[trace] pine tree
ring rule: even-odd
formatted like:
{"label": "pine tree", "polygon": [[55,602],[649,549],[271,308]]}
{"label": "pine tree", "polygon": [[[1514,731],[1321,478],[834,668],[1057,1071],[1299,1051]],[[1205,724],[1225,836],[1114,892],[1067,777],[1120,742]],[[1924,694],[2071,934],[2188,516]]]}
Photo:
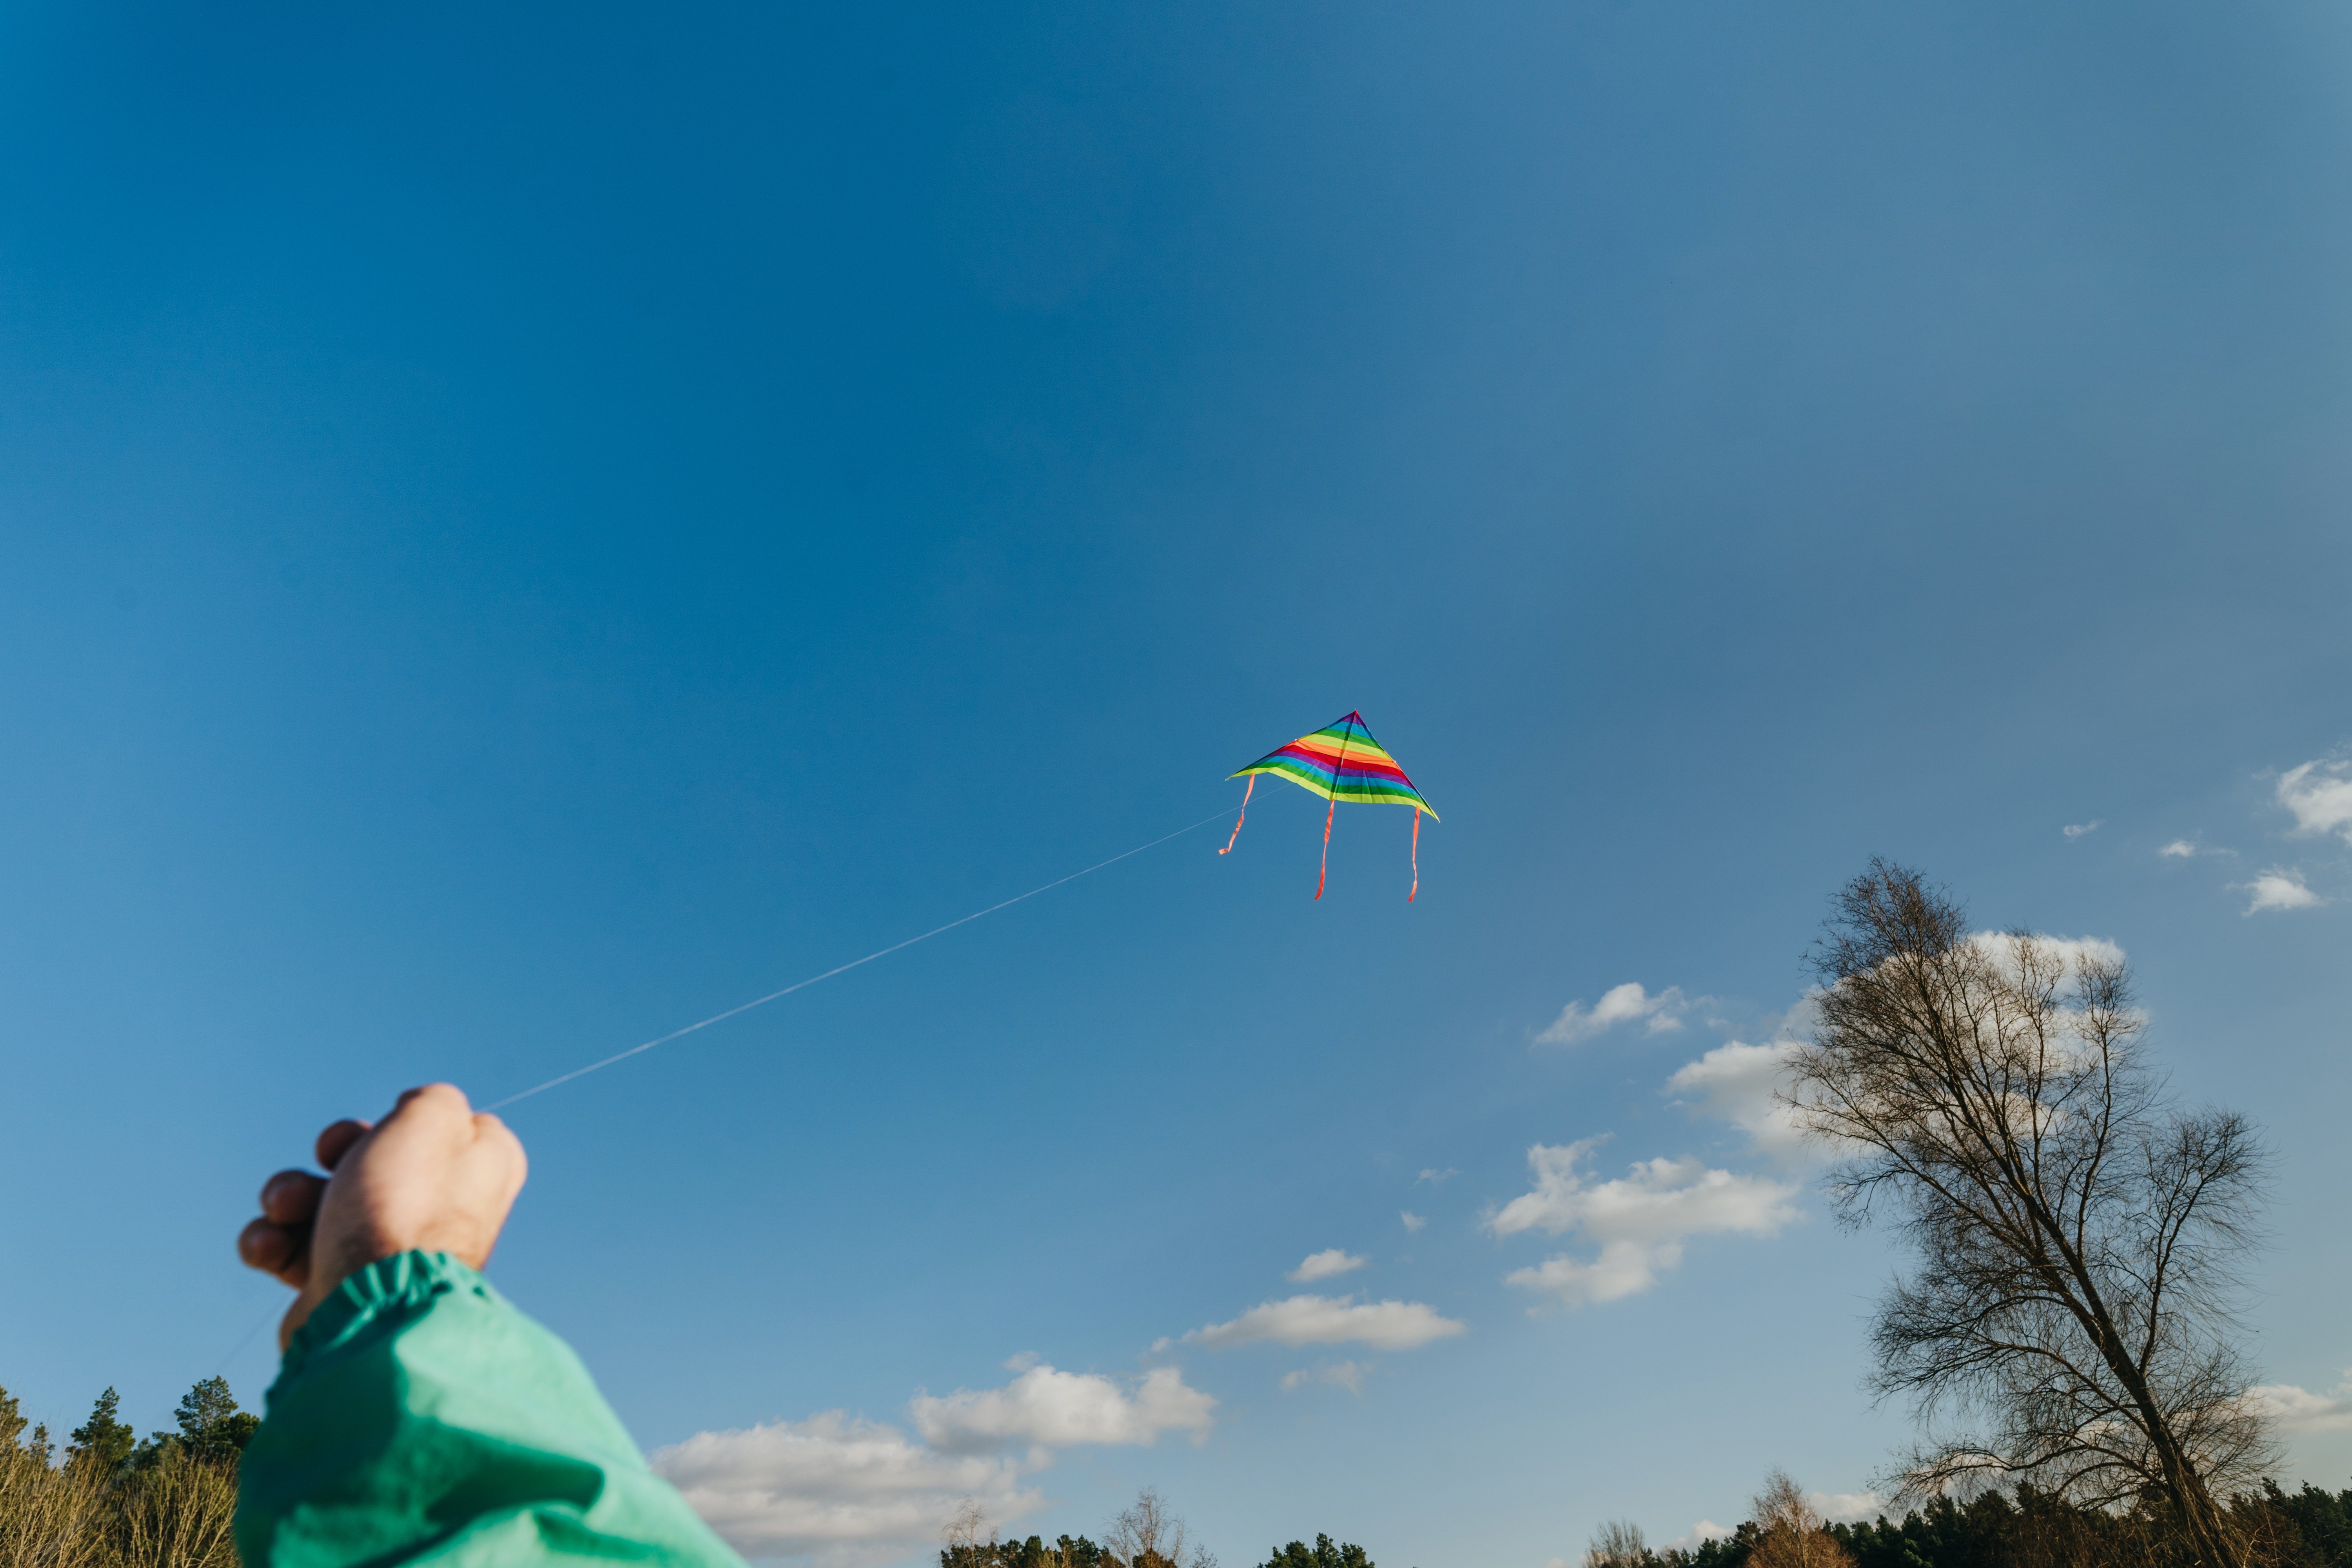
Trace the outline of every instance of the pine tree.
{"label": "pine tree", "polygon": [[[193,1457],[215,1461],[231,1458],[241,1452],[259,1424],[259,1418],[240,1409],[225,1378],[217,1375],[197,1382],[174,1410],[180,1438]],[[158,1444],[169,1435],[157,1434]]]}
{"label": "pine tree", "polygon": [[118,1418],[120,1397],[115,1388],[109,1386],[97,1401],[88,1423],[69,1434],[68,1458],[91,1463],[102,1472],[110,1472],[121,1466],[138,1446],[132,1426]]}

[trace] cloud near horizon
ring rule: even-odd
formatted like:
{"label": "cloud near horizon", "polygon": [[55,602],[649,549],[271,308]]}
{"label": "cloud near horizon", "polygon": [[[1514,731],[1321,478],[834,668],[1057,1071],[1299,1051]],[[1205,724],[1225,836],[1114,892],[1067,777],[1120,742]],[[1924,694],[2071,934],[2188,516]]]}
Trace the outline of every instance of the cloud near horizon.
{"label": "cloud near horizon", "polygon": [[1699,1234],[1740,1234],[1768,1238],[1799,1216],[1790,1203],[1800,1190],[1793,1184],[1707,1167],[1694,1157],[1635,1162],[1624,1177],[1596,1183],[1580,1166],[1604,1139],[1591,1139],[1563,1146],[1534,1145],[1528,1153],[1536,1185],[1485,1222],[1498,1238],[1535,1229],[1555,1236],[1571,1233],[1601,1248],[1590,1261],[1562,1254],[1506,1276],[1507,1284],[1544,1293],[1569,1308],[1616,1300],[1646,1290],[1681,1261],[1685,1240]]}
{"label": "cloud near horizon", "polygon": [[2352,1369],[2347,1369],[2345,1380],[2328,1394],[2315,1393],[2293,1384],[2259,1385],[2250,1389],[2248,1398],[2282,1432],[2294,1436],[2352,1429]]}
{"label": "cloud near horizon", "polygon": [[694,1510],[746,1558],[808,1558],[825,1568],[856,1568],[903,1559],[932,1544],[965,1499],[977,1500],[995,1521],[1014,1520],[1044,1505],[1043,1492],[1021,1484],[1022,1464],[1012,1458],[944,1454],[912,1440],[900,1427],[847,1416],[836,1409],[800,1422],[776,1422],[737,1430],[702,1432],[651,1455],[653,1469],[677,1488]]}
{"label": "cloud near horizon", "polygon": [[1807,1493],[1807,1500],[1826,1520],[1832,1522],[1857,1522],[1871,1520],[1885,1510],[1888,1500],[1873,1489],[1859,1492],[1832,1494],[1818,1491]]}
{"label": "cloud near horizon", "polygon": [[1271,1342],[1295,1347],[1314,1344],[1361,1343],[1379,1350],[1404,1351],[1466,1332],[1466,1324],[1443,1316],[1428,1304],[1396,1300],[1356,1302],[1353,1296],[1336,1298],[1306,1293],[1281,1300],[1265,1302],[1224,1323],[1208,1325],[1187,1333],[1183,1339],[1217,1350],[1254,1342]]}
{"label": "cloud near horizon", "polygon": [[1108,1377],[1062,1372],[1046,1364],[1029,1364],[1003,1388],[916,1395],[908,1407],[917,1437],[897,1426],[828,1410],[800,1422],[779,1421],[740,1429],[701,1432],[651,1455],[652,1468],[678,1489],[692,1508],[747,1559],[803,1558],[826,1568],[856,1568],[899,1560],[935,1545],[944,1526],[968,1500],[977,1501],[995,1523],[1009,1522],[1044,1505],[1044,1493],[1023,1483],[1024,1473],[1051,1464],[1055,1448],[1079,1446],[1152,1446],[1163,1433],[1180,1432],[1202,1441],[1214,1422],[1215,1398],[1186,1385],[1177,1367],[1154,1368],[1129,1387]]}

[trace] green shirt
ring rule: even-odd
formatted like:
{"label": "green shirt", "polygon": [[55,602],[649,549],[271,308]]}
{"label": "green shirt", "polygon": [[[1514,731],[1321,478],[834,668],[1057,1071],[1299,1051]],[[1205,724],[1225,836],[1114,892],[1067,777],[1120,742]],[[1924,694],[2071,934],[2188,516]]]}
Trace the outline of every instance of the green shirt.
{"label": "green shirt", "polygon": [[475,1271],[447,1255],[411,1252],[378,1260],[346,1279],[295,1334],[267,1399],[267,1416],[242,1457],[236,1543],[247,1568],[336,1568],[598,1563],[740,1568],[740,1561],[646,1464],[570,1348],[506,1301]]}

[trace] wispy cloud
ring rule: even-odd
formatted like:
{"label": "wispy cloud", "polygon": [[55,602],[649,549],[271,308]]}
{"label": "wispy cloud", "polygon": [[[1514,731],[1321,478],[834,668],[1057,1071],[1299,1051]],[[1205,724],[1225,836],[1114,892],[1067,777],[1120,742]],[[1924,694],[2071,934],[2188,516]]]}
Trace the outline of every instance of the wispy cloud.
{"label": "wispy cloud", "polygon": [[1400,1219],[1408,1233],[1417,1233],[1428,1224],[1426,1217],[1408,1210],[1400,1210]]}
{"label": "wispy cloud", "polygon": [[2279,776],[2275,786],[2277,801],[2295,816],[2297,833],[2311,835],[2335,833],[2352,844],[2352,763],[2314,759],[2287,771]]}
{"label": "wispy cloud", "polygon": [[1356,1302],[1352,1296],[1338,1298],[1307,1294],[1262,1304],[1224,1323],[1208,1325],[1183,1336],[1214,1350],[1268,1341],[1295,1347],[1311,1344],[1362,1343],[1378,1350],[1408,1350],[1466,1331],[1466,1324],[1444,1317],[1427,1304],[1395,1300]]}
{"label": "wispy cloud", "polygon": [[1360,1394],[1364,1380],[1370,1369],[1369,1364],[1350,1360],[1290,1372],[1282,1378],[1280,1387],[1286,1394],[1314,1384],[1321,1384],[1343,1388],[1353,1394]]}
{"label": "wispy cloud", "polygon": [[1712,1521],[1703,1519],[1694,1522],[1690,1531],[1683,1536],[1664,1543],[1666,1548],[1692,1552],[1708,1541],[1728,1538],[1735,1534],[1735,1529],[1718,1524]]}
{"label": "wispy cloud", "polygon": [[2248,915],[2268,910],[2286,910],[2314,907],[2326,901],[2307,886],[2303,873],[2298,868],[2273,867],[2259,874],[2249,883],[2232,885],[2250,895],[2250,902],[2244,913]]}
{"label": "wispy cloud", "polygon": [[1415,1184],[1425,1183],[1441,1186],[1444,1182],[1460,1173],[1458,1170],[1454,1168],[1438,1169],[1433,1168],[1423,1168],[1415,1179]]}
{"label": "wispy cloud", "polygon": [[1823,1518],[1832,1522],[1856,1522],[1873,1519],[1885,1510],[1887,1500],[1874,1489],[1860,1492],[1833,1494],[1817,1491],[1807,1493],[1807,1500]]}
{"label": "wispy cloud", "polygon": [[2347,1369],[2345,1380],[2328,1394],[2315,1393],[2293,1384],[2257,1385],[2249,1391],[2249,1398],[2284,1434],[2300,1436],[2352,1429],[2352,1369]]}
{"label": "wispy cloud", "polygon": [[2062,830],[2065,837],[2071,840],[2078,838],[2095,832],[2105,824],[2103,819],[2094,819],[2086,823],[2065,825]]}
{"label": "wispy cloud", "polygon": [[2159,848],[2158,853],[2160,857],[2187,858],[2195,857],[2199,852],[2199,846],[2185,838],[2179,838],[2167,843]]}
{"label": "wispy cloud", "polygon": [[1569,1003],[1556,1020],[1535,1037],[1538,1045],[1574,1045],[1609,1031],[1625,1023],[1643,1022],[1646,1033],[1655,1035],[1682,1029],[1682,1015],[1706,998],[1687,998],[1679,987],[1671,986],[1654,996],[1639,983],[1631,982],[1611,988],[1589,1008],[1580,999]]}
{"label": "wispy cloud", "polygon": [[1591,1139],[1563,1146],[1533,1145],[1528,1153],[1535,1186],[1492,1215],[1486,1224],[1499,1238],[1535,1229],[1555,1236],[1570,1234],[1599,1246],[1598,1257],[1588,1259],[1561,1255],[1507,1275],[1506,1283],[1547,1294],[1568,1307],[1612,1300],[1644,1291],[1681,1261],[1685,1241],[1692,1236],[1729,1233],[1769,1237],[1798,1215],[1791,1203],[1799,1189],[1782,1182],[1707,1167],[1695,1158],[1636,1162],[1624,1177],[1597,1182],[1581,1167],[1602,1139]]}
{"label": "wispy cloud", "polygon": [[1339,1248],[1330,1248],[1307,1256],[1297,1268],[1288,1272],[1286,1278],[1295,1282],[1309,1283],[1343,1274],[1364,1267],[1368,1260],[1365,1257],[1350,1255]]}

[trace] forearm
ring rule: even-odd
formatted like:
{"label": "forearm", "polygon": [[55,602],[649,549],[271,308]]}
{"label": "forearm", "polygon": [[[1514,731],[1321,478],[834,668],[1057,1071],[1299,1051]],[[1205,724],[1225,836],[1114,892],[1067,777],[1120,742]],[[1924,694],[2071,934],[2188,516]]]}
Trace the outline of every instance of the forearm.
{"label": "forearm", "polygon": [[646,1466],[575,1356],[562,1342],[499,1297],[477,1273],[446,1254],[406,1252],[372,1263],[341,1281],[293,1338],[262,1424],[242,1460],[237,1542],[247,1568],[347,1568],[351,1564],[622,1562],[731,1568],[740,1562]]}

